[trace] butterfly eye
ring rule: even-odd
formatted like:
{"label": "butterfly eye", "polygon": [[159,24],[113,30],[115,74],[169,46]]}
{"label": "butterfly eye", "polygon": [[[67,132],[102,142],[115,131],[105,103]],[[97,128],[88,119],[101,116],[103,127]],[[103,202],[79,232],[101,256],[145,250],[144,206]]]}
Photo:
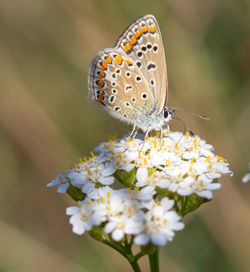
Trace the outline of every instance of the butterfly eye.
{"label": "butterfly eye", "polygon": [[164,112],[164,118],[167,118],[169,113],[168,112],[166,109]]}

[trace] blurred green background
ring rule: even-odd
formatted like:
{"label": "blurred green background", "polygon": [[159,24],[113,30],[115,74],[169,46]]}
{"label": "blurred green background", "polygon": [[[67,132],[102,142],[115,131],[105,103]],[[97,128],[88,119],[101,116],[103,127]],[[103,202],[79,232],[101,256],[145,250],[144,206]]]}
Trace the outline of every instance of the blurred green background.
{"label": "blurred green background", "polygon": [[[150,13],[154,14],[159,22],[164,42],[168,67],[169,87],[169,105],[183,107],[209,116],[212,120],[204,121],[185,115],[184,118],[193,131],[215,146],[215,153],[228,159],[235,177],[222,179],[222,189],[216,192],[214,200],[185,218],[186,229],[176,235],[174,242],[167,245],[161,252],[161,271],[185,272],[212,271],[250,271],[250,227],[249,184],[242,184],[241,179],[247,170],[249,160],[250,75],[250,2],[246,0],[191,0],[187,1],[175,0],[157,1],[69,0],[0,1],[0,177],[1,181],[0,198],[0,271],[77,271],[131,271],[127,262],[114,251],[91,239],[88,235],[78,236],[72,233],[65,211],[66,207],[72,205],[71,199],[65,195],[57,194],[55,189],[46,189],[45,185],[80,156],[88,155],[91,150],[110,135],[127,133],[130,128],[111,117],[88,99],[87,74],[90,62],[99,49],[112,46],[127,25],[138,17]],[[181,126],[173,122],[170,127],[174,130],[182,130]],[[148,271],[147,260],[142,260],[143,271]]]}

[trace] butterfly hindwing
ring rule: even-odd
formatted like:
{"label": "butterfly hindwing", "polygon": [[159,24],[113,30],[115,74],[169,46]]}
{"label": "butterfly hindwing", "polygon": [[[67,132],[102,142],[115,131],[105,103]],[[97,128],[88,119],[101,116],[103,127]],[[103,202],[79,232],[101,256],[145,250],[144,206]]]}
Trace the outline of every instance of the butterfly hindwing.
{"label": "butterfly hindwing", "polygon": [[93,61],[89,71],[88,81],[91,99],[102,106],[112,115],[117,118],[128,122],[134,124],[137,118],[140,113],[146,114],[150,114],[154,107],[154,100],[153,95],[143,74],[134,61],[127,55],[114,48],[108,48],[99,51]]}

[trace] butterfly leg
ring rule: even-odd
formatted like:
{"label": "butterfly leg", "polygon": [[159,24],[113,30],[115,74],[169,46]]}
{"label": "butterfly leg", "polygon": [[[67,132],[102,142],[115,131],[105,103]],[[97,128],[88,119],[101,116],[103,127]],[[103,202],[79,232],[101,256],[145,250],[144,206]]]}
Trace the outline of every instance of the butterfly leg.
{"label": "butterfly leg", "polygon": [[150,131],[150,129],[148,129],[145,134],[143,142],[141,144],[140,152],[142,152],[144,146]]}
{"label": "butterfly leg", "polygon": [[128,137],[129,138],[132,140],[134,139],[137,134],[138,130],[137,125],[136,127],[136,122],[133,127],[132,131]]}
{"label": "butterfly leg", "polygon": [[132,137],[132,139],[133,141],[136,136],[138,132],[138,127],[136,127],[134,133]]}
{"label": "butterfly leg", "polygon": [[170,129],[169,125],[167,125],[167,133],[169,133]]}
{"label": "butterfly leg", "polygon": [[132,131],[128,137],[128,138],[132,138],[133,135],[136,129],[136,124],[134,124]]}
{"label": "butterfly leg", "polygon": [[148,129],[145,134],[144,139],[144,143],[146,141],[149,134],[150,130]]}
{"label": "butterfly leg", "polygon": [[163,134],[163,128],[161,128],[160,131],[160,145],[162,149],[162,140],[164,135]]}

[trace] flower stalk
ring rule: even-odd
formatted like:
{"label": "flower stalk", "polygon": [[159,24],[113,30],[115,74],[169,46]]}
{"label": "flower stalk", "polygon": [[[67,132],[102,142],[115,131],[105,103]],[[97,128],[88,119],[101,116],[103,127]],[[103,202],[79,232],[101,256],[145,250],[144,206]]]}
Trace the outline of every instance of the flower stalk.
{"label": "flower stalk", "polygon": [[149,254],[149,258],[150,270],[152,272],[157,272],[161,271],[159,269],[159,254],[160,248],[158,247],[156,247],[153,253]]}

